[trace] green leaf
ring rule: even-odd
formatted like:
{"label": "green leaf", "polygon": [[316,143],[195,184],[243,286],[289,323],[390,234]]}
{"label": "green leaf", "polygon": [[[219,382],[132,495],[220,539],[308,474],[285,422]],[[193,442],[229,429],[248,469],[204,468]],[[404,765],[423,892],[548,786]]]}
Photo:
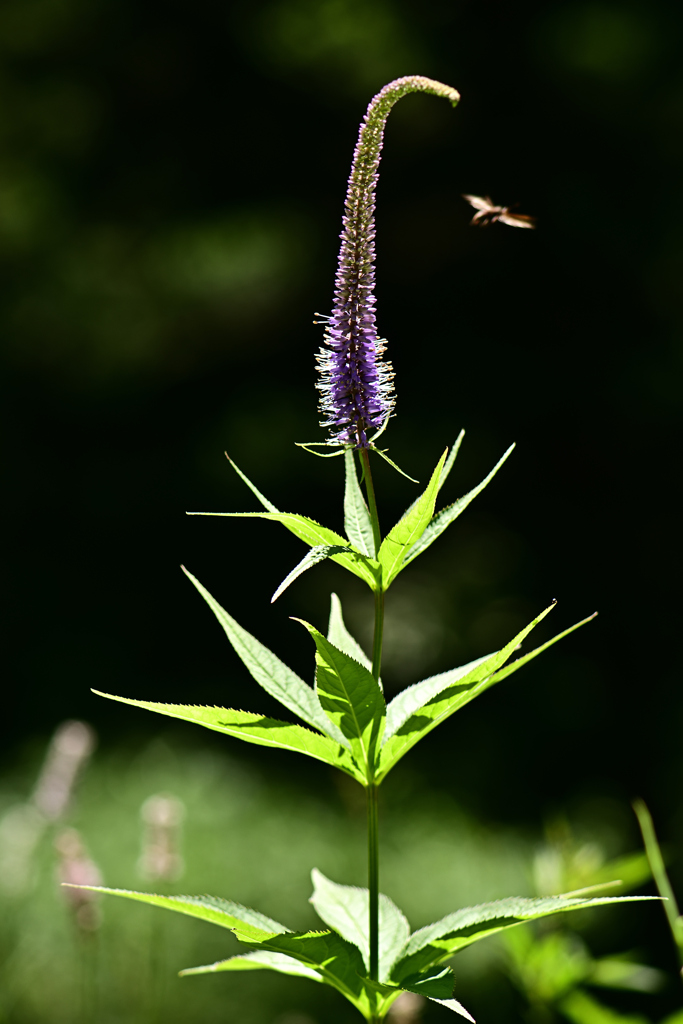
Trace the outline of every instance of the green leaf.
{"label": "green leaf", "polygon": [[350,543],[359,551],[368,557],[375,558],[376,556],[371,518],[358,481],[353,451],[348,449],[344,454],[345,460],[344,526],[346,535]]}
{"label": "green leaf", "polygon": [[420,994],[427,998],[442,1000],[451,999],[455,982],[455,977],[451,968],[440,965],[430,967],[427,971],[410,975],[402,979],[401,988],[413,992]]}
{"label": "green leaf", "polygon": [[467,946],[491,935],[526,922],[558,913],[598,906],[657,899],[649,896],[605,897],[586,899],[565,896],[534,898],[512,897],[472,907],[463,908],[416,932],[411,936],[404,955],[392,972],[392,978],[400,984],[403,977],[408,976],[429,966],[443,961]]}
{"label": "green leaf", "polygon": [[554,602],[498,652],[482,660],[457,682],[436,695],[412,714],[384,744],[381,751],[379,768],[376,781],[380,782],[401,757],[429,732],[496,682],[497,672],[532,630],[554,607]]}
{"label": "green leaf", "polygon": [[589,981],[591,985],[630,991],[655,992],[664,988],[669,978],[664,972],[646,965],[629,960],[627,956],[613,956],[593,961]]}
{"label": "green leaf", "polygon": [[490,482],[514,449],[514,443],[508,449],[493,469],[483,481],[472,490],[452,504],[439,512],[431,521],[421,535],[406,554],[405,559],[406,565],[429,547],[454,520],[458,518],[471,502]]}
{"label": "green leaf", "polygon": [[579,628],[595,619],[598,613],[596,612],[573,625],[555,636],[545,643],[527,654],[517,659],[494,674],[489,681],[490,686],[498,682],[512,674],[553,645]]}
{"label": "green leaf", "polygon": [[[328,879],[315,868],[312,873],[314,891],[310,901],[321,919],[328,925],[360,949],[367,971],[370,963],[369,942],[369,894],[367,889],[337,884]],[[391,969],[408,941],[410,934],[409,924],[402,912],[386,895],[379,894],[379,982],[388,980]]]}
{"label": "green leaf", "polygon": [[432,1001],[441,1005],[455,1012],[469,1020],[472,1024],[476,1024],[475,1020],[472,1016],[458,1000],[452,998],[444,1000],[431,997],[429,997]]}
{"label": "green leaf", "polygon": [[298,725],[281,722],[261,715],[232,709],[213,707],[166,704],[129,699],[92,690],[96,694],[119,702],[153,711],[171,717],[198,724],[210,729],[254,744],[300,752],[346,772],[361,783],[365,783],[365,775],[355,763],[349,751],[332,739]]}
{"label": "green leaf", "polygon": [[193,512],[187,514],[225,517],[248,518],[260,518],[280,522],[296,536],[310,546],[329,545],[340,546],[347,550],[349,554],[338,554],[331,556],[331,560],[343,566],[348,570],[365,581],[373,590],[377,589],[379,582],[379,566],[377,562],[368,558],[348,544],[340,535],[307,517],[292,513],[254,512],[224,513],[202,512]]}
{"label": "green leaf", "polygon": [[186,969],[179,972],[180,976],[185,976],[230,971],[262,970],[267,969],[288,975],[304,977],[317,982],[323,982],[321,974],[315,969],[306,965],[287,955],[266,950],[258,949],[248,953],[235,956],[209,965]]}
{"label": "green leaf", "polygon": [[382,543],[378,556],[383,572],[383,585],[385,590],[400,571],[407,553],[423,534],[433,515],[440,477],[448,453],[446,450],[439,461],[425,490],[420,497],[391,530]]}
{"label": "green leaf", "polygon": [[168,896],[97,886],[70,885],[69,887],[118,896],[167,909],[212,923],[231,930],[241,941],[252,943],[267,940],[277,934],[291,932],[285,926],[262,914],[232,901],[210,896]]}
{"label": "green leaf", "polygon": [[225,451],[226,458],[237,474],[241,478],[263,506],[268,511],[275,513],[279,511],[275,505],[267,499],[239,468]]}
{"label": "green leaf", "polygon": [[[465,435],[465,431],[462,429],[454,444],[453,448],[449,454],[440,476],[437,493],[442,489],[451,471]],[[406,515],[412,511],[420,499],[418,496],[406,511]]]}
{"label": "green leaf", "polygon": [[384,726],[386,708],[383,696],[375,679],[367,669],[332,644],[312,626],[303,620],[298,620],[309,631],[316,644],[316,688],[321,705],[330,718],[351,743],[351,750],[357,763],[364,766],[367,780],[371,780],[374,767],[376,749]]}
{"label": "green leaf", "polygon": [[418,994],[459,1014],[474,1024],[477,1024],[472,1016],[457,999],[452,998],[452,993],[455,981],[454,975],[450,968],[436,966],[429,969],[424,974],[416,974],[404,979],[401,985],[401,989]]}
{"label": "green leaf", "polygon": [[408,719],[436,696],[469,674],[474,669],[493,656],[489,654],[464,665],[428,678],[412,685],[400,692],[387,706],[387,721],[383,739],[384,745]]}
{"label": "green leaf", "polygon": [[343,617],[341,603],[336,593],[331,593],[331,606],[327,638],[334,646],[359,662],[371,673],[372,663],[359,644],[346,628]]}
{"label": "green leaf", "polygon": [[258,947],[278,953],[282,953],[318,970],[324,981],[341,991],[350,1001],[360,1008],[367,1005],[367,999],[363,982],[364,967],[360,951],[353,945],[334,932],[312,932],[303,933],[289,933],[285,935],[274,935],[261,941]]}
{"label": "green leaf", "polygon": [[420,482],[403,471],[392,459],[390,459],[386,453],[387,450],[382,450],[378,448],[373,444],[370,445],[370,450],[373,451],[391,466],[395,470],[401,475],[410,481],[417,484]]}
{"label": "green leaf", "polygon": [[575,1024],[650,1024],[649,1019],[641,1015],[625,1014],[619,1012],[598,1002],[581,989],[576,989],[561,1000],[558,1006],[564,1016]]}
{"label": "green leaf", "polygon": [[440,476],[438,487],[438,492],[442,489],[452,469],[464,438],[465,434],[465,429],[461,430],[445,463]]}
{"label": "green leaf", "polygon": [[349,746],[340,731],[334,728],[323,711],[314,690],[254,637],[238,624],[199,582],[196,578],[183,567],[183,571],[210,607],[223,628],[236,653],[257,683],[268,693],[305,722],[344,745]]}
{"label": "green leaf", "polygon": [[275,602],[296,578],[312,566],[335,554],[349,550],[345,547],[341,547],[337,545],[320,545],[312,548],[287,576],[278,587],[271,599],[271,604]]}
{"label": "green leaf", "polygon": [[683,975],[683,917],[680,913],[674,892],[667,874],[663,857],[656,834],[652,818],[646,804],[641,799],[636,799],[633,803],[633,808],[638,820],[652,876],[659,894],[665,900],[663,905],[667,918],[674,942],[677,946]]}

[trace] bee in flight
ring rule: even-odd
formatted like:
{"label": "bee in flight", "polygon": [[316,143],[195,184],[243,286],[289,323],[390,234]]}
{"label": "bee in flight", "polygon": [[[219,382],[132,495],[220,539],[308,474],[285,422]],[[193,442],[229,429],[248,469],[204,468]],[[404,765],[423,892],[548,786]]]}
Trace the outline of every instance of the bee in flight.
{"label": "bee in flight", "polygon": [[463,194],[463,198],[477,211],[470,222],[472,225],[487,226],[498,221],[513,227],[526,228],[531,229],[535,228],[535,218],[527,215],[511,213],[511,206],[496,206],[490,198],[467,194]]}

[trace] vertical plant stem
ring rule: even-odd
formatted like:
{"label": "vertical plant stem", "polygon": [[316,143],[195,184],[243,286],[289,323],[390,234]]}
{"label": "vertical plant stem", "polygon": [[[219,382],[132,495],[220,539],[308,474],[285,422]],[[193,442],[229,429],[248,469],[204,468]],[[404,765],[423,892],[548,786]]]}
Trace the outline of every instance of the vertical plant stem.
{"label": "vertical plant stem", "polygon": [[[373,779],[369,779],[367,790],[368,873],[369,907],[369,945],[370,957],[369,972],[371,980],[378,980],[379,948],[379,852],[378,829],[378,788]],[[373,647],[372,670],[375,680],[379,681],[381,668],[384,612],[384,593],[381,584],[375,594],[375,613]],[[370,466],[368,450],[363,447],[361,454],[376,555],[380,549],[381,537],[374,488]]]}
{"label": "vertical plant stem", "polygon": [[633,808],[637,817],[643,838],[646,854],[654,881],[659,894],[665,901],[663,906],[677,949],[679,962],[681,967],[680,976],[683,982],[683,917],[680,913],[678,905],[666,871],[664,861],[654,827],[652,817],[644,801],[638,799],[633,802]]}
{"label": "vertical plant stem", "polygon": [[369,913],[369,942],[370,956],[369,973],[372,980],[378,980],[379,943],[379,855],[378,832],[378,786],[372,782],[367,788],[368,863]]}

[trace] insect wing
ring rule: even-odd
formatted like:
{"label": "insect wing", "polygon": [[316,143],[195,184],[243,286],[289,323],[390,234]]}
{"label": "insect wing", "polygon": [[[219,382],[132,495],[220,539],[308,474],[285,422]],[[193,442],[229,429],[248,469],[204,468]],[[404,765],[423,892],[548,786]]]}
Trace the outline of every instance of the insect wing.
{"label": "insect wing", "polygon": [[477,210],[482,211],[492,210],[495,209],[493,202],[489,197],[483,197],[466,194],[461,195],[471,206]]}
{"label": "insect wing", "polygon": [[501,214],[498,219],[503,223],[509,226],[522,228],[533,229],[535,228],[535,218],[529,215],[505,213],[507,214]]}

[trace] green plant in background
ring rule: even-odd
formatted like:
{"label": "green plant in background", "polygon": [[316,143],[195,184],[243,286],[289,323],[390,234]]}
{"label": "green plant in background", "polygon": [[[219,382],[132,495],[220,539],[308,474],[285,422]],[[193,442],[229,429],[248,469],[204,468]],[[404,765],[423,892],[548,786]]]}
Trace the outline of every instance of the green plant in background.
{"label": "green plant in background", "polygon": [[[645,1024],[647,1018],[621,1014],[596,999],[585,987],[642,992],[657,992],[668,980],[663,972],[638,962],[631,952],[595,958],[579,931],[573,930],[561,919],[552,919],[535,928],[506,932],[503,938],[507,971],[513,983],[523,995],[529,1007],[529,1019],[540,1024],[554,1020],[557,1012],[575,1024],[606,1024],[640,1020]],[[561,888],[579,894],[617,885],[622,892],[634,889],[650,878],[648,860],[642,852],[626,855],[605,863],[603,852],[595,843],[577,843],[566,823],[558,822],[549,829],[548,842],[536,855],[534,863],[534,883],[539,895]],[[666,1023],[674,1024],[675,1016]]]}
{"label": "green plant in background", "polygon": [[673,890],[666,871],[664,860],[655,831],[651,815],[644,801],[636,800],[633,805],[640,827],[647,857],[652,875],[658,891],[664,902],[664,908],[669,926],[676,949],[680,966],[680,977],[683,982],[683,916],[680,912]]}
{"label": "green plant in background", "polygon": [[[326,319],[325,344],[319,356],[321,405],[331,436],[323,445],[335,448],[324,456],[345,455],[344,537],[301,514],[279,511],[235,465],[236,471],[259,500],[265,511],[221,514],[279,521],[311,548],[273,594],[273,601],[306,569],[329,558],[365,582],[374,595],[374,637],[370,659],[345,627],[340,600],[333,594],[327,636],[312,624],[301,622],[315,644],[316,670],[314,690],[234,620],[189,572],[188,577],[213,610],[235,650],[257,682],[305,724],[292,724],[240,710],[167,704],[101,695],[199,725],[255,744],[297,751],[346,773],[364,787],[367,800],[368,885],[366,890],[338,883],[314,869],[312,904],[326,928],[298,933],[263,914],[223,898],[159,895],[98,887],[102,891],[173,910],[229,929],[246,946],[247,952],[182,974],[268,969],[330,985],[347,998],[369,1022],[380,1022],[403,991],[424,996],[472,1020],[468,1011],[453,997],[454,973],[445,963],[458,951],[486,937],[536,919],[576,909],[652,897],[591,897],[575,892],[531,898],[513,897],[457,910],[413,933],[402,910],[379,890],[378,789],[387,774],[415,744],[462,707],[594,616],[583,620],[516,660],[509,660],[553,606],[548,607],[498,651],[409,686],[387,705],[382,688],[381,671],[385,594],[397,576],[442,534],[489,482],[510,453],[510,448],[482,484],[436,513],[437,498],[452,469],[463,437],[440,458],[423,492],[384,536],[381,531],[370,458],[387,456],[376,443],[394,409],[393,372],[383,358],[385,345],[375,329],[374,268],[374,203],[385,122],[396,100],[416,90],[443,97],[455,105],[460,97],[451,87],[415,75],[391,82],[371,102],[360,129],[348,187],[332,315]],[[356,458],[363,473],[359,483]]]}

